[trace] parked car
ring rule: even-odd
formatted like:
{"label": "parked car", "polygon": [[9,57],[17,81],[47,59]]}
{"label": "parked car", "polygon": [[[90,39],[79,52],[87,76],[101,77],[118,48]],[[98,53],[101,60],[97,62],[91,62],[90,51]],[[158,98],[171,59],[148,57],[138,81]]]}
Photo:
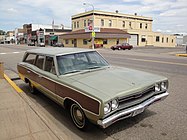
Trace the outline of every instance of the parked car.
{"label": "parked car", "polygon": [[35,46],[35,43],[34,42],[30,42],[29,44],[28,42],[28,46]]}
{"label": "parked car", "polygon": [[64,44],[62,43],[57,43],[52,46],[56,47],[64,47]]}
{"label": "parked car", "polygon": [[40,49],[35,49],[26,51],[22,62],[18,63],[17,67],[20,78],[28,84],[31,93],[35,93],[37,89],[53,100],[61,105],[66,109],[69,110],[71,118],[76,127],[85,130],[90,122],[105,128],[120,120],[131,117],[133,117],[141,113],[151,105],[166,98],[170,94],[167,92],[168,86],[168,79],[164,77],[137,70],[112,66],[96,51],[91,49],[65,48],[44,48]]}
{"label": "parked car", "polygon": [[127,49],[130,50],[134,47],[128,43],[121,43],[123,44],[118,44],[111,47],[112,50],[117,50],[115,49],[119,50],[123,49],[123,50]]}
{"label": "parked car", "polygon": [[45,47],[45,43],[42,42],[37,45],[40,47]]}

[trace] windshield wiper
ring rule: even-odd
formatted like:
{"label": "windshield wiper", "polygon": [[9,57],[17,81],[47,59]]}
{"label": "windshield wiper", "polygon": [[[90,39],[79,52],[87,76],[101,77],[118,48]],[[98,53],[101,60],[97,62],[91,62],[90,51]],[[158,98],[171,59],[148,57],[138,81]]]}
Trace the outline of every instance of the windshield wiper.
{"label": "windshield wiper", "polygon": [[73,73],[80,72],[80,70],[72,70],[74,71],[69,71],[62,74],[68,74]]}
{"label": "windshield wiper", "polygon": [[91,67],[86,68],[88,69],[94,69],[101,68],[101,66],[95,66]]}

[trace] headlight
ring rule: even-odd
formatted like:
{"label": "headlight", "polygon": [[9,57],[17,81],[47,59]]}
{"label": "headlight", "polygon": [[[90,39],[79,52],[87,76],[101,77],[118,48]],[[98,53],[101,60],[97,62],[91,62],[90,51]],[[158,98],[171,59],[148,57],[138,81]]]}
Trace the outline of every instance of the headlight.
{"label": "headlight", "polygon": [[113,110],[117,109],[118,105],[118,101],[116,99],[112,101],[111,104],[112,110]]}
{"label": "headlight", "polygon": [[161,90],[167,90],[168,86],[168,82],[166,80],[165,82],[161,82]]}
{"label": "headlight", "polygon": [[108,104],[105,104],[104,109],[104,114],[106,114],[110,112],[111,111],[111,107],[110,103],[106,103]]}
{"label": "headlight", "polygon": [[160,83],[156,83],[155,86],[155,91],[161,91],[161,84]]}

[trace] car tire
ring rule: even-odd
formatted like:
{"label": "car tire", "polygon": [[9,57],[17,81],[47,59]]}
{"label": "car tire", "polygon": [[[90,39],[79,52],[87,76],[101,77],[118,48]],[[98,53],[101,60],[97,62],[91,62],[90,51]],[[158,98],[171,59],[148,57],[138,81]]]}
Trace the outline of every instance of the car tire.
{"label": "car tire", "polygon": [[36,90],[33,84],[29,81],[29,90],[31,94],[36,94]]}
{"label": "car tire", "polygon": [[82,130],[86,130],[86,129],[88,126],[88,121],[83,111],[80,107],[78,107],[80,106],[75,103],[73,103],[72,105],[71,103],[70,112],[71,118],[74,124],[78,129]]}

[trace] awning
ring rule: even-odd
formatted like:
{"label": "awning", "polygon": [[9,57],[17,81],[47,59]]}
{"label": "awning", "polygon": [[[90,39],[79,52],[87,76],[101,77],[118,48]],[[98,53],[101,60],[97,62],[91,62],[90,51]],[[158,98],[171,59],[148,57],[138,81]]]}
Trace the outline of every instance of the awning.
{"label": "awning", "polygon": [[57,36],[53,36],[49,38],[51,39],[49,40],[57,40]]}

